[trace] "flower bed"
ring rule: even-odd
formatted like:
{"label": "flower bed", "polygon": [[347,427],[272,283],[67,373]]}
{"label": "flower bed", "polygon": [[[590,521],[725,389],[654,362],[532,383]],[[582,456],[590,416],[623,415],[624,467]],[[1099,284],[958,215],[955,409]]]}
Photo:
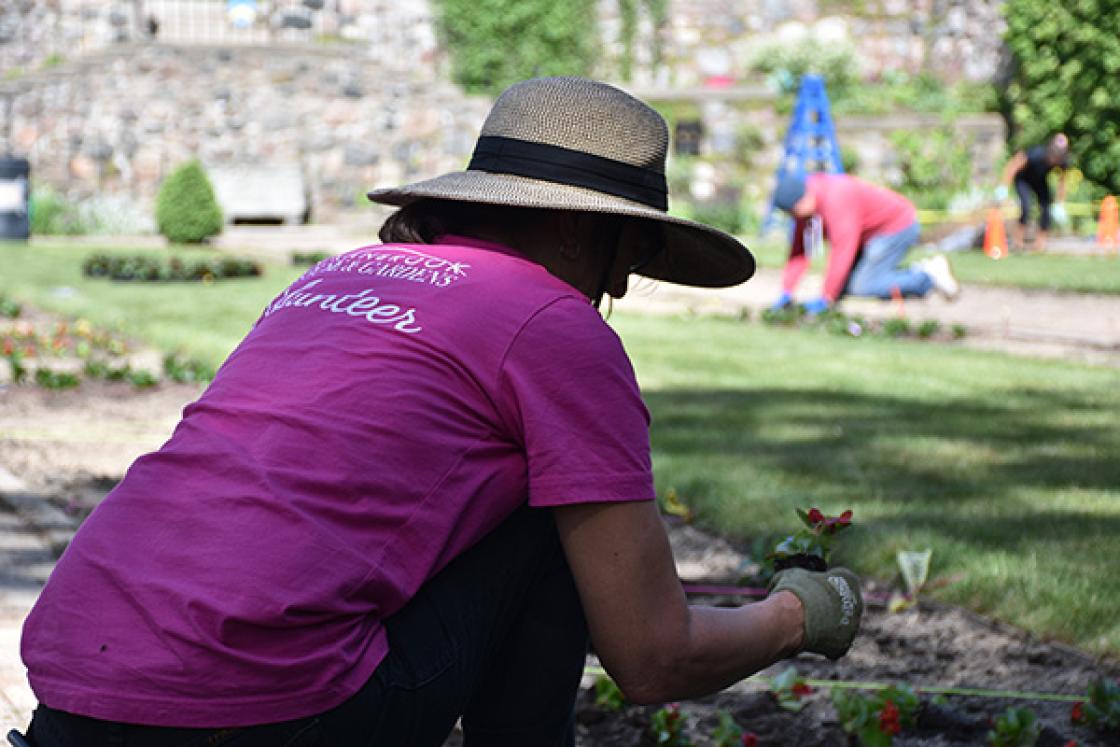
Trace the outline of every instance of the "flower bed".
{"label": "flower bed", "polygon": [[138,363],[143,353],[122,337],[106,330],[95,327],[85,319],[65,320],[35,316],[23,318],[22,308],[17,307],[16,313],[0,320],[0,379],[17,385],[32,384],[49,389],[66,389],[79,386],[84,378],[128,382],[139,388],[154,386],[164,377],[177,382],[204,381],[213,378],[213,370],[197,361],[173,354],[162,357],[162,373],[156,365]]}
{"label": "flower bed", "polygon": [[211,282],[219,279],[260,276],[263,272],[261,265],[253,260],[231,257],[206,258],[185,260],[175,257],[157,258],[146,255],[127,256],[123,255],[92,254],[82,262],[82,273],[87,276],[97,278],[103,277],[119,281],[136,281],[159,282],[186,281]]}
{"label": "flower bed", "polygon": [[800,306],[790,306],[780,310],[767,310],[762,312],[761,320],[769,325],[818,329],[837,335],[855,338],[901,338],[943,341],[957,341],[967,336],[967,330],[963,325],[955,324],[948,327],[935,320],[928,320],[914,324],[902,316],[884,320],[871,320],[859,315],[850,315],[834,310],[815,315],[809,315]]}

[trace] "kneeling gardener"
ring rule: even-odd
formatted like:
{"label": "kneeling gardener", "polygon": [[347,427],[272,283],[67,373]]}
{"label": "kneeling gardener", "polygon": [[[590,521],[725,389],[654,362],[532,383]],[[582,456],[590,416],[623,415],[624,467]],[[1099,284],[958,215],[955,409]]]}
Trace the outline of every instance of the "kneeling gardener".
{"label": "kneeling gardener", "polygon": [[380,229],[381,243],[322,261],[272,302],[162,448],[139,458],[78,531],[25,624],[21,650],[39,705],[28,732],[37,747],[88,745],[293,745],[439,747],[461,717],[466,745],[533,747],[574,744],[573,707],[590,638],[609,673],[632,702],[659,702],[711,693],[801,650],[841,657],[856,635],[862,609],[858,580],[848,570],[782,572],[767,600],[734,610],[687,604],[653,494],[647,410],[622,343],[596,309],[603,296],[622,297],[631,273],[706,288],[735,285],[755,272],[752,254],[727,233],[668,214],[664,170],[668,131],[657,112],[616,88],[579,78],[548,78],[517,83],[494,103],[467,170],[369,195],[399,208]]}
{"label": "kneeling gardener", "polygon": [[[808,175],[787,172],[781,176],[774,193],[774,205],[792,215],[796,220],[788,259],[782,277],[782,293],[773,308],[782,308],[792,304],[794,291],[810,262],[805,241],[815,241],[818,234],[828,239],[830,245],[821,296],[802,305],[809,314],[820,313],[835,305],[844,295],[865,296],[888,299],[894,295],[923,297],[933,290],[954,299],[960,289],[944,255],[938,255],[904,269],[900,266],[908,250],[918,240],[919,230],[914,205],[902,195],[846,174],[820,173]],[[819,231],[814,230],[814,221],[819,221]]]}

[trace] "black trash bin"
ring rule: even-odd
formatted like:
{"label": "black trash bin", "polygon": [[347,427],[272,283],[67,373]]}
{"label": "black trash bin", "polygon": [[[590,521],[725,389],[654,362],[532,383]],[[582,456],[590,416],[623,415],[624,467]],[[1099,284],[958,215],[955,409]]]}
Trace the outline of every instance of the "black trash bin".
{"label": "black trash bin", "polygon": [[0,240],[28,240],[30,233],[29,207],[30,193],[30,163],[26,158],[10,155],[0,156]]}

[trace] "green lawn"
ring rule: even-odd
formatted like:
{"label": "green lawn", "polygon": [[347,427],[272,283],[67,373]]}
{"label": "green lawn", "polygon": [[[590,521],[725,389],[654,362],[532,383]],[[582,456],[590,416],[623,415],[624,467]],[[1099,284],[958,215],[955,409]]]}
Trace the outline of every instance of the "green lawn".
{"label": "green lawn", "polygon": [[[70,316],[88,318],[91,322],[148,342],[168,352],[178,351],[216,367],[244,335],[267,303],[306,269],[279,265],[266,265],[264,277],[224,280],[212,283],[124,283],[83,277],[80,271],[81,260],[95,252],[168,256],[166,249],[137,250],[108,247],[85,248],[0,242],[0,289],[19,301]],[[213,253],[206,249],[182,249],[169,252],[187,259]]]}
{"label": "green lawn", "polygon": [[794,507],[815,505],[833,513],[852,507],[859,528],[845,536],[840,558],[862,571],[887,580],[896,574],[896,550],[933,548],[933,575],[952,582],[936,595],[1099,652],[1120,653],[1120,579],[1115,572],[1115,542],[1120,533],[1120,388],[1115,370],[1004,356],[917,342],[858,340],[717,319],[675,320],[618,316],[614,321],[632,356],[653,417],[652,439],[658,491],[673,488],[697,513],[702,524],[741,541],[795,529]]}
{"label": "green lawn", "polygon": [[[964,283],[1083,293],[1120,294],[1120,257],[1115,255],[1093,256],[1050,254],[1016,254],[1001,260],[993,260],[979,251],[949,253],[949,260],[958,279]],[[754,253],[760,266],[765,268],[780,269],[785,263],[789,246],[772,235],[764,239],[743,238]],[[813,262],[814,271],[823,271],[823,258],[818,258]],[[915,249],[909,258],[917,259],[928,255],[920,249]]]}
{"label": "green lawn", "polygon": [[[860,571],[886,580],[895,575],[894,554],[899,549],[933,548],[933,576],[949,582],[936,595],[1097,652],[1120,653],[1120,576],[1115,573],[1115,543],[1120,534],[1120,388],[1115,370],[985,353],[928,343],[848,338],[718,319],[643,318],[617,314],[612,320],[630,351],[653,417],[652,441],[659,493],[673,487],[697,512],[700,523],[742,543],[793,529],[794,507],[816,505],[830,512],[854,508],[858,528],[845,535],[839,557]],[[125,284],[81,278],[77,267],[90,250],[0,245],[0,294],[114,327],[168,349],[181,349],[215,364],[238,342],[265,304],[301,270],[270,265],[264,278],[200,284]]]}

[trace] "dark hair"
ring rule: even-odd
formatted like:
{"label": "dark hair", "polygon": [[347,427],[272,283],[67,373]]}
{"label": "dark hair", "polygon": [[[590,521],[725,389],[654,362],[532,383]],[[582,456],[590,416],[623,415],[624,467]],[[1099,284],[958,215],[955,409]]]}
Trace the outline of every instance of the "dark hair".
{"label": "dark hair", "polygon": [[389,216],[380,228],[378,236],[383,243],[410,243],[431,244],[440,236],[449,234],[474,235],[477,231],[485,229],[492,231],[496,227],[512,228],[537,223],[543,209],[428,198],[417,200],[401,208]]}

